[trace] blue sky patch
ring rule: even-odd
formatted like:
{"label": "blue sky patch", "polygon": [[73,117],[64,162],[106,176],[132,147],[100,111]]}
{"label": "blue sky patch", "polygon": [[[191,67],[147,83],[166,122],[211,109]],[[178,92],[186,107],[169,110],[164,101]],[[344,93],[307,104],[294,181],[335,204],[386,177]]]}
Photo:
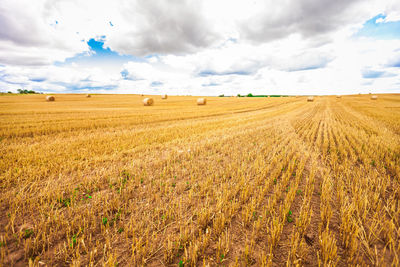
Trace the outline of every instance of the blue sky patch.
{"label": "blue sky patch", "polygon": [[211,76],[217,76],[234,75],[248,75],[252,74],[251,72],[247,71],[234,71],[218,72],[210,70],[206,70],[198,73],[198,76],[204,77]]}
{"label": "blue sky patch", "polygon": [[99,90],[113,90],[118,88],[118,85],[108,84],[101,86],[94,86],[76,83],[55,82],[54,82],[51,84],[59,85],[64,87],[69,91],[81,91],[94,90],[92,91]]}
{"label": "blue sky patch", "polygon": [[379,71],[370,69],[365,69],[361,71],[362,77],[366,79],[384,78],[385,77],[393,77],[397,75],[395,74],[383,71]]}
{"label": "blue sky patch", "polygon": [[395,56],[389,60],[389,62],[385,65],[388,67],[400,68],[400,55],[396,56]]}
{"label": "blue sky patch", "polygon": [[75,55],[74,57],[68,58],[63,62],[57,62],[54,64],[58,66],[62,65],[74,63],[93,66],[94,65],[104,63],[109,64],[107,63],[118,64],[123,64],[130,61],[141,61],[139,62],[145,61],[145,59],[129,55],[123,55],[116,52],[112,50],[108,47],[104,47],[105,36],[103,36],[99,39],[91,38],[87,43],[89,47],[89,53],[86,52]]}
{"label": "blue sky patch", "polygon": [[154,81],[149,85],[153,87],[159,86],[162,86],[164,84],[162,82],[158,81]]}
{"label": "blue sky patch", "polygon": [[47,80],[46,78],[42,77],[38,78],[30,78],[30,81],[37,82],[43,82]]}
{"label": "blue sky patch", "polygon": [[203,87],[207,87],[212,86],[210,87],[215,86],[219,86],[220,84],[212,82],[211,82],[207,84],[202,84]]}
{"label": "blue sky patch", "polygon": [[120,72],[122,78],[126,80],[129,80],[129,72],[125,69]]}
{"label": "blue sky patch", "polygon": [[16,82],[10,81],[3,79],[1,80],[4,82],[10,84],[24,86],[28,85],[28,83],[24,82]]}
{"label": "blue sky patch", "polygon": [[[104,41],[102,40],[96,40],[92,38],[87,43],[90,48],[90,51],[95,53],[96,54],[92,56],[109,59],[133,59],[133,57],[132,56],[124,55],[120,55],[120,54],[116,52],[111,50],[109,47],[105,48],[104,47]],[[105,38],[105,36],[102,37]]]}
{"label": "blue sky patch", "polygon": [[1,70],[0,73],[0,81],[4,82],[8,84],[18,85],[23,86],[28,84],[25,82],[16,82],[8,80],[7,78],[11,76],[12,75],[7,74],[5,71]]}
{"label": "blue sky patch", "polygon": [[400,21],[391,21],[387,22],[383,21],[387,15],[379,14],[364,23],[362,28],[353,36],[358,37],[368,37],[378,39],[388,40],[393,39],[400,39]]}
{"label": "blue sky patch", "polygon": [[326,66],[326,62],[323,62],[325,63],[311,65],[307,66],[296,67],[290,68],[287,69],[288,72],[303,71],[309,70],[313,70],[321,68],[324,68]]}
{"label": "blue sky patch", "polygon": [[400,68],[400,60],[398,62],[392,63],[394,64],[390,66],[393,67]]}
{"label": "blue sky patch", "polygon": [[134,75],[130,74],[128,70],[124,69],[120,72],[122,78],[125,80],[136,81],[143,80],[145,79],[135,77]]}

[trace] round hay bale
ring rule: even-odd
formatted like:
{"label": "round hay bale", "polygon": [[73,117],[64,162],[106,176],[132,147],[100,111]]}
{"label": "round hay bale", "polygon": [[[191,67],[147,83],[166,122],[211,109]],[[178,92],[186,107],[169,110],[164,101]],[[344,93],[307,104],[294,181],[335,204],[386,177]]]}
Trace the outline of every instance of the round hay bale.
{"label": "round hay bale", "polygon": [[143,101],[144,106],[152,106],[154,104],[154,100],[151,98],[144,98]]}
{"label": "round hay bale", "polygon": [[46,96],[46,101],[55,101],[55,97],[53,96]]}
{"label": "round hay bale", "polygon": [[376,95],[372,95],[371,98],[371,100],[377,100],[378,98],[378,96]]}
{"label": "round hay bale", "polygon": [[308,102],[313,102],[314,101],[314,97],[313,96],[309,96],[307,99]]}
{"label": "round hay bale", "polygon": [[341,98],[342,96],[341,95],[337,95],[336,98]]}
{"label": "round hay bale", "polygon": [[206,105],[206,98],[198,98],[197,101],[197,105]]}
{"label": "round hay bale", "polygon": [[167,99],[169,97],[165,94],[160,97],[163,99]]}
{"label": "round hay bale", "polygon": [[86,94],[86,97],[89,98],[92,96],[90,94]]}

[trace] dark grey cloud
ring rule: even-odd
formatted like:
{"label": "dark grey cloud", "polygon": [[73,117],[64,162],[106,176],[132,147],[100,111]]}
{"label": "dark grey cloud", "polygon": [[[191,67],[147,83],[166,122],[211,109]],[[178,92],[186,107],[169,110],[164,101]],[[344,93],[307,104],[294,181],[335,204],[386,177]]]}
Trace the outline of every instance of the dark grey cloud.
{"label": "dark grey cloud", "polygon": [[15,52],[7,51],[2,52],[1,49],[2,49],[0,44],[0,62],[4,64],[10,65],[31,66],[40,66],[47,65],[52,63],[52,61],[47,58],[44,58],[34,54],[28,54],[24,51],[19,53]]}
{"label": "dark grey cloud", "polygon": [[38,21],[28,14],[27,13],[25,7],[16,3],[13,5],[9,5],[4,1],[4,5],[0,4],[0,40],[4,40],[23,46],[44,45],[46,42],[46,40],[42,38],[42,34],[40,32],[40,26],[38,25]]}
{"label": "dark grey cloud", "polygon": [[59,21],[49,19],[56,11],[53,5],[59,1],[54,0],[40,1],[16,0],[0,0],[0,63],[9,65],[28,66],[38,66],[51,64],[55,61],[61,61],[68,57],[71,57],[80,52],[86,51],[87,46],[78,35],[75,30],[73,31],[66,28],[61,30],[55,26]]}
{"label": "dark grey cloud", "polygon": [[291,0],[287,1],[281,1],[277,3],[273,1],[265,1],[265,9],[258,14],[239,24],[239,28],[242,38],[257,42],[263,42],[283,38],[295,33],[301,34],[304,37],[314,37],[331,32],[348,23],[354,19],[354,12],[350,12],[360,0],[300,0]]}
{"label": "dark grey cloud", "polygon": [[[156,53],[165,54],[182,54],[195,51],[199,49],[207,47],[219,39],[219,35],[212,30],[212,25],[204,18],[200,1],[180,0],[161,1],[155,0],[139,0],[132,2],[130,6],[121,11],[124,18],[131,26],[128,30],[123,30],[115,36],[112,36],[107,43],[112,49],[126,54],[130,54],[142,56]],[[124,38],[120,38],[120,34],[124,34]],[[119,30],[117,26],[113,27]]]}

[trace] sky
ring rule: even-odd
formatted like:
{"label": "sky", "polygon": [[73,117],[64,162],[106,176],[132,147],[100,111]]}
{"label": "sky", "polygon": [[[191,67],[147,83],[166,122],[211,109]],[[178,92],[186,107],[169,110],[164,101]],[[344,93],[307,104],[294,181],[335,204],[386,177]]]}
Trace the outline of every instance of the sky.
{"label": "sky", "polygon": [[226,95],[248,94],[319,95],[369,93],[400,93],[400,1],[383,0],[227,0],[109,0],[0,0],[0,92],[24,89],[47,93],[119,93],[123,94]]}

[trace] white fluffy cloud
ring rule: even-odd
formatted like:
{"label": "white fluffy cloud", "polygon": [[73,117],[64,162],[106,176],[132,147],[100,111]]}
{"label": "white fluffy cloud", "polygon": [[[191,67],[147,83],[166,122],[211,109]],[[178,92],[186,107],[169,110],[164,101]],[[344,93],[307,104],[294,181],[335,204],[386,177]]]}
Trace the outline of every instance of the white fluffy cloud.
{"label": "white fluffy cloud", "polygon": [[[74,92],[87,91],[133,93],[156,93],[209,95],[246,93],[289,94],[318,94],[398,91],[400,79],[400,37],[393,40],[377,40],[372,36],[354,37],[354,33],[368,20],[379,14],[385,14],[376,23],[383,23],[400,21],[400,5],[398,1],[358,0],[348,1],[308,0],[262,1],[228,0],[212,1],[179,0],[165,1],[152,0],[118,1],[94,0],[81,1],[75,0],[1,0],[0,8],[0,90],[33,89],[41,91]],[[113,63],[109,58],[103,62],[91,60],[93,53],[87,43],[92,38],[104,41],[104,47],[123,55],[129,55],[134,57]],[[77,55],[86,58],[85,65],[75,59]]]}

